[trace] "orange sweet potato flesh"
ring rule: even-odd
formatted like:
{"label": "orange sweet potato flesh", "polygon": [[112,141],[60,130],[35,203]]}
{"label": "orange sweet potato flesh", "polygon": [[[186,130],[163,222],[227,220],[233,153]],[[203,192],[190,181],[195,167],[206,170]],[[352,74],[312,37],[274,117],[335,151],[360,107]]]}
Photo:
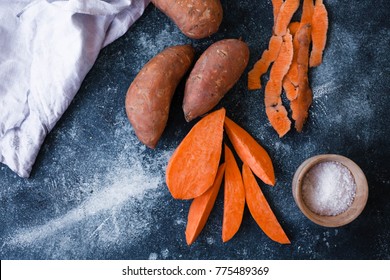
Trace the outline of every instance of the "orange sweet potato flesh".
{"label": "orange sweet potato flesh", "polygon": [[248,89],[250,90],[261,89],[261,76],[265,74],[268,70],[269,66],[276,60],[279,54],[283,41],[282,36],[273,35],[270,40],[268,49],[264,51],[260,59],[254,65],[253,69],[248,72]]}
{"label": "orange sweet potato flesh", "polygon": [[314,11],[314,4],[313,0],[303,0],[303,5],[301,18],[300,23],[300,27],[304,26],[306,24],[312,23],[312,19]]}
{"label": "orange sweet potato flesh", "polygon": [[295,99],[297,95],[297,89],[294,85],[289,79],[286,75],[283,80],[283,88],[286,94],[286,96],[290,101]]}
{"label": "orange sweet potato flesh", "polygon": [[308,111],[310,106],[312,102],[312,91],[309,84],[308,74],[309,60],[309,50],[311,39],[311,24],[306,24],[301,28],[296,35],[298,37],[299,45],[299,49],[297,58],[298,70],[298,88],[297,97],[291,101],[290,105],[292,112],[292,117],[295,121],[295,127],[298,132],[302,131],[304,123],[306,122],[308,115]]}
{"label": "orange sweet potato flesh", "polygon": [[193,200],[189,209],[188,218],[185,234],[187,244],[190,245],[195,241],[201,232],[205,225],[212,210],[220,188],[224,173],[225,169],[225,162],[219,166],[217,174],[214,182],[212,186],[204,193]]}
{"label": "orange sweet potato flesh", "polygon": [[298,67],[297,58],[299,46],[299,44],[297,36],[295,36],[298,31],[304,26],[311,23],[314,11],[314,5],[313,0],[303,0],[303,5],[301,19],[298,28],[293,35],[294,36],[293,40],[294,54],[290,68],[286,76],[293,85],[297,88],[298,86]]}
{"label": "orange sweet potato flesh", "polygon": [[294,21],[295,22],[291,22],[288,26],[288,30],[289,29],[291,35],[294,36],[296,33],[300,25],[300,22]]}
{"label": "orange sweet potato flesh", "polygon": [[137,136],[142,143],[151,148],[155,148],[166,126],[168,118],[171,101],[178,84],[191,65],[194,57],[194,50],[192,46],[188,45],[180,45],[166,48],[150,60],[139,72],[131,84],[126,94],[125,107],[128,118]]}
{"label": "orange sweet potato flesh", "polygon": [[241,224],[243,216],[245,204],[245,191],[243,183],[241,174],[233,154],[229,147],[225,144],[225,161],[226,165],[225,174],[224,197],[224,210],[223,215],[222,234],[222,238],[223,242],[229,241],[237,232]]}
{"label": "orange sweet potato flesh", "polygon": [[274,28],[274,32],[276,35],[283,36],[287,33],[287,29],[290,22],[294,14],[298,8],[300,3],[300,0],[288,0],[284,1],[280,8]]}
{"label": "orange sweet potato flesh", "polygon": [[[295,40],[295,36],[300,26],[300,22],[291,22],[288,27],[290,33],[293,37],[293,55],[290,67],[283,80],[283,88],[286,94],[286,96],[290,101],[296,98],[297,92],[297,85],[298,87],[297,76],[298,71],[297,68],[297,52],[299,48],[299,44],[298,40]],[[291,79],[296,82],[294,84],[291,80]]]}
{"label": "orange sweet potato flesh", "polygon": [[253,174],[248,165],[244,163],[242,169],[242,175],[244,184],[245,192],[245,198],[250,212],[252,216],[256,222],[266,235],[272,240],[282,244],[290,244],[290,241],[281,226],[269,205],[260,188]]}
{"label": "orange sweet potato flesh", "polygon": [[190,121],[206,113],[215,107],[227,92],[236,84],[246,67],[249,59],[249,49],[246,43],[237,39],[224,39],[217,42],[208,47],[196,62],[186,82],[183,103],[183,110],[186,121]]}
{"label": "orange sweet potato flesh", "polygon": [[285,36],[283,36],[283,43],[278,57],[274,63],[270,72],[270,77],[265,89],[265,101],[266,113],[269,120],[272,126],[278,134],[282,138],[290,129],[291,122],[288,117],[287,112],[281,101],[282,85],[283,79],[287,72],[290,66],[292,60],[293,54],[292,36],[287,32]]}
{"label": "orange sweet potato flesh", "polygon": [[281,7],[284,1],[285,0],[272,0],[273,12],[274,22],[274,26],[276,23],[276,21]]}
{"label": "orange sweet potato flesh", "polygon": [[221,155],[222,150],[223,130],[226,109],[222,108],[205,116],[197,123],[193,127],[175,150],[168,163],[166,170],[166,183],[170,192],[175,199],[191,199],[200,196],[212,186],[216,176]]}
{"label": "orange sweet potato flesh", "polygon": [[225,130],[230,140],[233,145],[235,150],[242,161],[246,163],[259,178],[265,183],[273,186],[275,183],[275,177],[274,170],[271,158],[263,147],[246,131],[230,119],[227,117],[225,117]]}
{"label": "orange sweet potato flesh", "polygon": [[152,0],[152,2],[155,6],[169,17],[188,38],[199,39],[205,38],[217,32],[222,21],[223,15],[223,9],[220,0]]}
{"label": "orange sweet potato flesh", "polygon": [[314,67],[319,66],[322,62],[322,57],[323,53],[326,43],[327,38],[328,22],[328,16],[326,8],[322,0],[316,0],[313,14],[312,23],[312,48],[309,63],[310,67]]}

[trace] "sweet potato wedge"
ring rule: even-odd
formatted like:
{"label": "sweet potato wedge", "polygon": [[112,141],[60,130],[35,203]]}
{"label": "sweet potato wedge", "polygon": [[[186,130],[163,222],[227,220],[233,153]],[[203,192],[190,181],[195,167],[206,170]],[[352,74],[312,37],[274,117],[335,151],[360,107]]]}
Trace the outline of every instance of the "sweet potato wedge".
{"label": "sweet potato wedge", "polygon": [[212,186],[204,193],[201,196],[194,198],[189,209],[187,226],[185,231],[186,241],[188,245],[191,245],[197,238],[204,227],[213,208],[215,202],[222,182],[225,169],[225,163],[222,163],[219,167],[215,180]]}
{"label": "sweet potato wedge", "polygon": [[258,177],[265,183],[273,186],[275,183],[275,177],[274,170],[271,158],[263,147],[259,144],[256,141],[250,134],[241,127],[227,117],[225,117],[225,124],[224,124],[226,132],[237,153],[242,161],[247,164],[256,175]]}
{"label": "sweet potato wedge", "polygon": [[223,242],[227,242],[236,234],[240,227],[242,221],[245,205],[245,191],[242,178],[241,173],[233,154],[229,147],[225,143],[225,162],[226,166],[225,171],[224,198],[224,208],[222,230],[222,238]]}
{"label": "sweet potato wedge", "polygon": [[242,167],[242,174],[245,190],[246,203],[252,216],[256,222],[259,226],[270,239],[281,244],[290,244],[290,241],[281,226],[269,205],[260,188],[253,174],[248,165],[244,163]]}
{"label": "sweet potato wedge", "polygon": [[168,163],[166,170],[166,183],[170,192],[175,199],[191,199],[200,196],[211,187],[215,179],[217,172],[222,150],[223,131],[223,127],[225,116],[225,109],[222,108],[203,117],[190,131],[175,150]]}

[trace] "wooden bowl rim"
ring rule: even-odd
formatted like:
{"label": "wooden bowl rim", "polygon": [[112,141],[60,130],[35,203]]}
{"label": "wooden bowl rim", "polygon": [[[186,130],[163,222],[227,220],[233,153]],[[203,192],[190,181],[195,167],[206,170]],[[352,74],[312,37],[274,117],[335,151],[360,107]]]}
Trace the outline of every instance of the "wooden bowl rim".
{"label": "wooden bowl rim", "polygon": [[[298,168],[294,175],[292,185],[293,196],[296,203],[299,208],[306,217],[313,222],[319,225],[327,227],[337,227],[345,225],[356,219],[364,209],[368,199],[368,184],[364,173],[358,165],[350,159],[344,156],[335,154],[320,154],[306,159]],[[301,189],[303,179],[306,173],[315,165],[322,162],[330,162],[332,161],[339,162],[349,169],[356,183],[356,190],[355,197],[350,207],[346,211],[335,216],[326,216],[317,214],[309,209],[303,201]]]}

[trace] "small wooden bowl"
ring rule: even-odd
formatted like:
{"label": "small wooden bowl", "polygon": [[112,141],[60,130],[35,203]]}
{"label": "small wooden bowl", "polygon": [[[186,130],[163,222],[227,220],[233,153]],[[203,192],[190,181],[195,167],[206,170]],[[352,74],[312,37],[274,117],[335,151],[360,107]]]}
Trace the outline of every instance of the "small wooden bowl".
{"label": "small wooden bowl", "polygon": [[[366,178],[359,166],[351,160],[341,155],[329,154],[324,154],[312,157],[304,161],[297,170],[293,178],[292,185],[293,196],[297,205],[304,215],[313,222],[319,225],[327,227],[337,227],[345,225],[351,222],[359,216],[365,207],[368,197],[368,186]],[[350,207],[344,212],[335,216],[328,216],[316,214],[306,206],[302,198],[302,182],[307,172],[314,166],[319,163],[329,161],[338,162],[340,163],[349,169],[356,183],[356,191],[354,199]]]}

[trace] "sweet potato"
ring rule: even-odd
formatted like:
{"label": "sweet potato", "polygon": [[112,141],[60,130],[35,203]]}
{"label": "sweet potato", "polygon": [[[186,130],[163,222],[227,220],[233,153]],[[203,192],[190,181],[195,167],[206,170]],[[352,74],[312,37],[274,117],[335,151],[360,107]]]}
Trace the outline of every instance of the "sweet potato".
{"label": "sweet potato", "polygon": [[242,175],[244,184],[245,192],[245,198],[250,212],[255,221],[268,237],[277,242],[281,244],[289,244],[291,243],[277,219],[269,205],[256,180],[249,166],[244,163],[242,167]]}
{"label": "sweet potato", "polygon": [[204,193],[193,200],[189,209],[188,216],[188,220],[185,232],[186,240],[188,245],[191,245],[197,238],[204,227],[212,210],[218,194],[223,178],[225,170],[225,163],[222,163],[219,168],[214,182],[212,186]]}
{"label": "sweet potato", "polygon": [[225,143],[225,161],[226,165],[225,172],[224,197],[224,207],[222,229],[222,238],[223,242],[227,242],[236,234],[240,227],[242,221],[245,205],[245,191],[241,174],[238,166],[234,156],[232,152],[229,147]]}
{"label": "sweet potato", "polygon": [[227,135],[238,155],[243,162],[247,164],[256,175],[258,177],[265,183],[272,186],[275,185],[275,177],[273,165],[272,161],[270,157],[266,151],[250,134],[237,124],[227,117],[225,117],[225,122],[224,124]]}
{"label": "sweet potato", "polygon": [[223,132],[223,127],[225,118],[226,110],[222,108],[207,115],[198,122],[193,127],[176,149],[169,161],[166,170],[166,183],[170,192],[175,199],[191,199],[200,196],[205,192],[213,185],[217,172],[222,150]]}
{"label": "sweet potato", "polygon": [[186,36],[195,39],[199,39],[207,37],[217,32],[221,23],[223,15],[223,11],[220,0],[152,0],[152,2],[156,7],[170,18]]}
{"label": "sweet potato", "polygon": [[196,63],[188,78],[186,83],[183,104],[183,109],[186,121],[190,121],[197,117],[206,113],[213,108],[234,85],[239,79],[248,64],[249,54],[249,49],[246,43],[237,39],[224,39],[213,44],[205,50]]}
{"label": "sweet potato", "polygon": [[126,112],[129,120],[132,125],[137,136],[142,143],[151,148],[155,148],[166,126],[172,97],[178,84],[191,65],[194,57],[194,50],[192,46],[188,45],[180,45],[166,48],[149,61],[141,70],[135,78],[128,89],[125,102]]}

